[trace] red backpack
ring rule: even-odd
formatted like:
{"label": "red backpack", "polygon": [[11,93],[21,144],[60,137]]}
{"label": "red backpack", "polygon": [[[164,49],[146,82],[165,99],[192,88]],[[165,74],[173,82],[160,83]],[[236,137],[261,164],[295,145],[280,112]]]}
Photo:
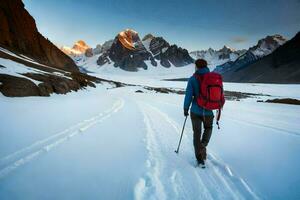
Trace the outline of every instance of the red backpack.
{"label": "red backpack", "polygon": [[198,81],[200,88],[199,94],[197,98],[197,102],[199,106],[205,108],[203,109],[212,110],[218,110],[217,119],[217,125],[219,126],[218,122],[220,118],[221,112],[221,110],[225,102],[224,94],[222,76],[219,74],[214,72],[211,72],[201,75],[195,73],[194,75]]}

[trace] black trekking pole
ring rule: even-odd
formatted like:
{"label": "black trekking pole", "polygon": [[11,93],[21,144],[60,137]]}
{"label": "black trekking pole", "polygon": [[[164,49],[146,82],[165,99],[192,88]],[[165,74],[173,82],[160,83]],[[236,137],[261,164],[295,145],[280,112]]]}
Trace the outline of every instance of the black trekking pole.
{"label": "black trekking pole", "polygon": [[175,149],[175,153],[177,153],[178,155],[179,151],[179,150],[182,138],[185,126],[186,122],[188,116],[185,117],[187,118],[185,118],[182,130],[179,142],[177,149],[176,151]]}

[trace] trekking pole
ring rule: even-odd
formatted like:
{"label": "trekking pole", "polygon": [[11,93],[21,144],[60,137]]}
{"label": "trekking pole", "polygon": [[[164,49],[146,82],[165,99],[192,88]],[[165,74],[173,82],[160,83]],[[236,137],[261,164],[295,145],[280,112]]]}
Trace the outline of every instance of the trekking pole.
{"label": "trekking pole", "polygon": [[185,126],[186,122],[188,116],[185,117],[187,118],[185,118],[182,130],[179,142],[177,149],[176,151],[175,149],[175,153],[177,153],[178,155],[179,151],[179,150],[182,138]]}

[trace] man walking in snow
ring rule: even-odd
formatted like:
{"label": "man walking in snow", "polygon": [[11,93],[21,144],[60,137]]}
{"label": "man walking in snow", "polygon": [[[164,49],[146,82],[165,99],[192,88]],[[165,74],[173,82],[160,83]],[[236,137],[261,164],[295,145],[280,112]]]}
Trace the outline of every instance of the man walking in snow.
{"label": "man walking in snow", "polygon": [[[190,104],[191,108],[190,112],[193,130],[193,141],[195,154],[198,164],[203,165],[206,158],[206,146],[208,145],[212,132],[213,124],[213,120],[214,116],[212,110],[207,110],[197,104],[197,98],[200,94],[200,84],[202,83],[197,80],[196,75],[200,76],[210,72],[207,66],[207,62],[203,59],[199,59],[195,61],[195,74],[189,78],[186,90],[184,102],[184,116],[188,116],[189,112]],[[201,134],[202,124],[204,129],[203,135]]]}

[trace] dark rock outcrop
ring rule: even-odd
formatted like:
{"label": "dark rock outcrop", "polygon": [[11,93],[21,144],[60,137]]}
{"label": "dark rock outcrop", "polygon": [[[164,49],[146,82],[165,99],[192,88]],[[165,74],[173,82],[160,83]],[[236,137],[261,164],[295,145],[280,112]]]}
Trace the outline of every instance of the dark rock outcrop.
{"label": "dark rock outcrop", "polygon": [[97,60],[97,64],[100,66],[104,65],[105,64],[110,64],[109,55],[108,57],[108,52],[104,52],[102,55],[101,54]]}
{"label": "dark rock outcrop", "polygon": [[[100,83],[100,79],[87,75],[83,74],[79,72],[73,72],[69,74],[64,76],[58,76],[50,74],[26,73],[21,75],[25,77],[18,77],[5,74],[0,74],[0,90],[5,96],[12,97],[35,96],[49,96],[53,93],[60,94],[65,94],[71,91],[77,91],[82,88],[89,86],[96,87],[94,83]],[[42,82],[37,85],[30,80],[34,80]],[[26,77],[31,78],[26,80]]]}
{"label": "dark rock outcrop", "polygon": [[288,98],[278,99],[279,98],[275,99],[269,99],[264,102],[271,103],[276,103],[285,104],[296,105],[300,105],[300,100],[296,99]]}
{"label": "dark rock outcrop", "polygon": [[171,45],[163,54],[163,56],[169,60],[175,67],[180,67],[193,63],[194,61],[190,56],[187,50],[180,47],[177,47],[177,45]]}
{"label": "dark rock outcrop", "polygon": [[4,95],[10,97],[14,97],[33,96],[39,96],[40,94],[39,87],[37,86],[31,81],[25,78],[12,76],[10,75],[4,74],[0,74],[0,82],[1,80],[0,87],[0,92]]}
{"label": "dark rock outcrop", "polygon": [[93,49],[92,48],[88,48],[85,52],[85,56],[88,57],[92,57],[93,55]]}
{"label": "dark rock outcrop", "polygon": [[149,48],[152,53],[153,54],[155,59],[160,60],[161,65],[165,67],[170,67],[172,62],[173,66],[179,67],[184,66],[188,64],[193,63],[194,61],[190,56],[187,50],[179,47],[176,45],[171,45],[165,40],[161,37],[153,37],[150,43],[150,44]]}
{"label": "dark rock outcrop", "polygon": [[24,7],[23,1],[19,0],[4,0],[0,2],[0,46],[1,46],[14,52],[25,55],[41,63],[57,68],[69,71],[78,71],[78,68],[73,61],[73,60],[66,55],[62,52],[53,44],[47,39],[42,36],[38,31],[36,26],[35,21],[31,15],[27,11]]}

